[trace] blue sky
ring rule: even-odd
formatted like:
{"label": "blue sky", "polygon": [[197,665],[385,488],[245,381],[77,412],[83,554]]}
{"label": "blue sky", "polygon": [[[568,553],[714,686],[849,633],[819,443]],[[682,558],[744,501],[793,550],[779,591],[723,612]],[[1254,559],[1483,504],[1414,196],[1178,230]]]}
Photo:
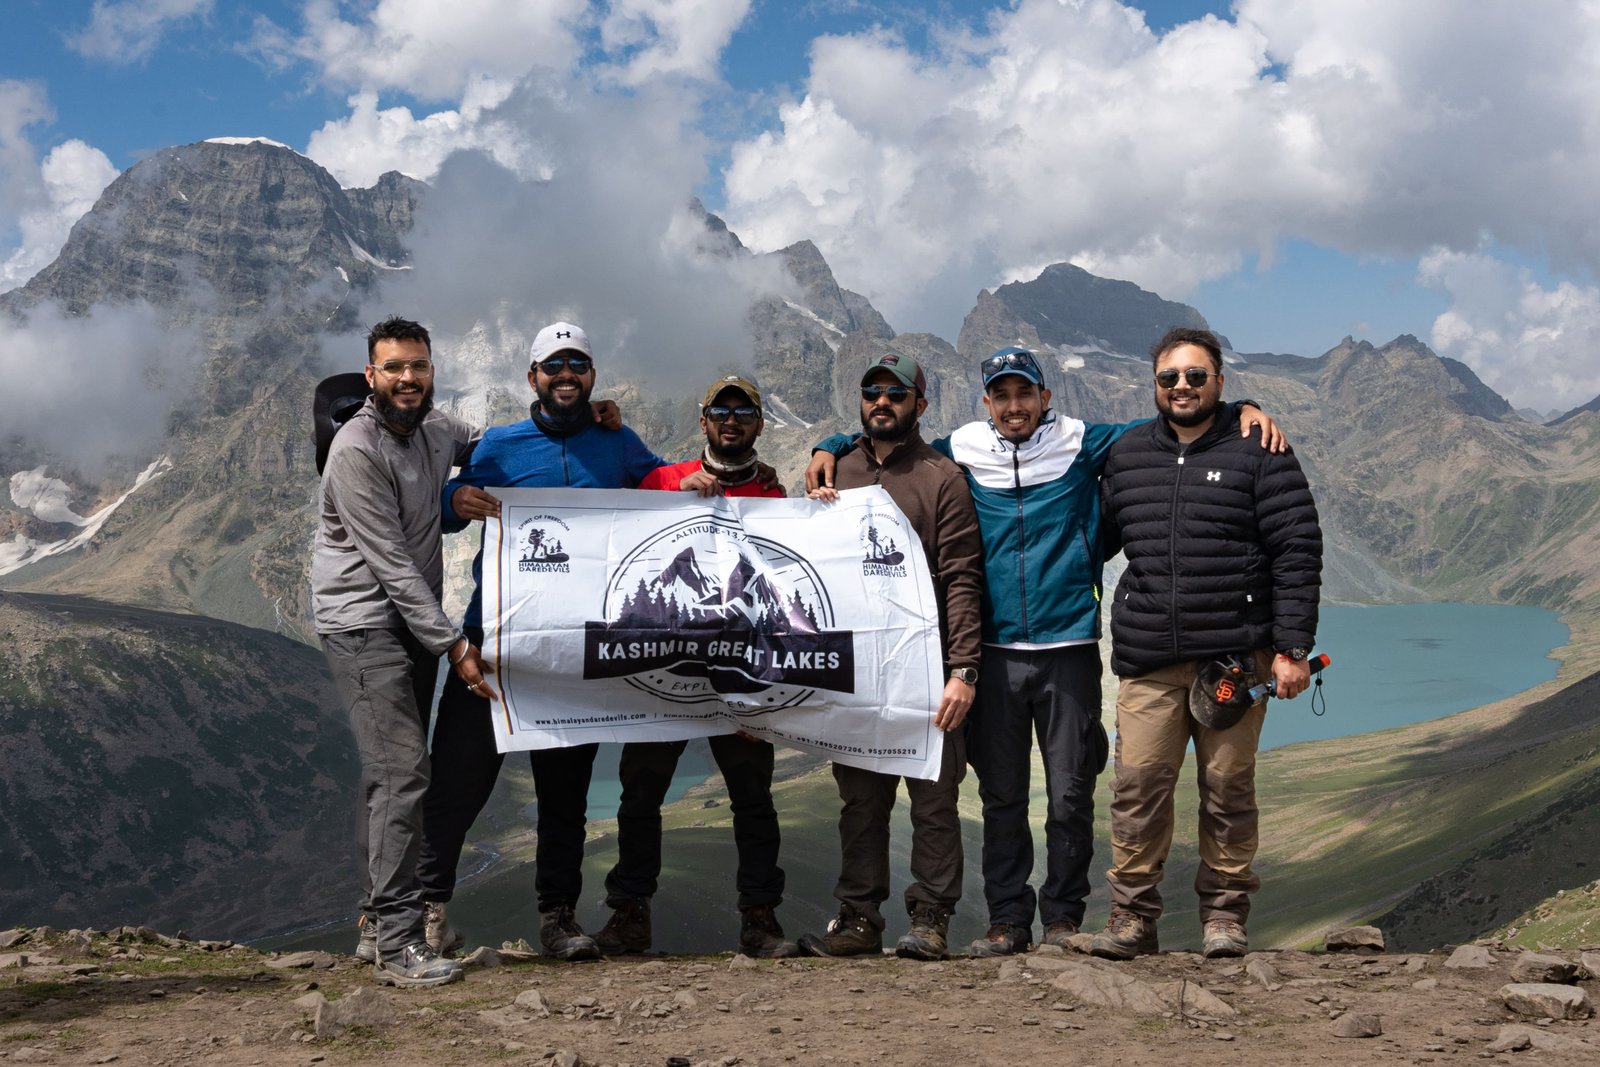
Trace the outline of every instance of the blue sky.
{"label": "blue sky", "polygon": [[[70,225],[114,175],[157,149],[214,136],[266,136],[310,155],[348,185],[364,185],[392,166],[434,181],[454,151],[478,150],[526,180],[545,180],[575,155],[603,161],[609,139],[655,137],[631,120],[675,127],[660,171],[701,197],[756,249],[815,239],[844,285],[869,295],[898,330],[932,330],[953,341],[977,292],[1065,260],[1193,304],[1241,350],[1319,354],[1348,334],[1380,343],[1406,332],[1465,362],[1518,405],[1564,409],[1600,394],[1599,228],[1586,178],[1600,161],[1600,134],[1591,118],[1600,28],[1593,4],[1275,0],[1048,0],[903,2],[723,0],[278,0],[10,0],[0,12],[0,287],[18,285],[53,256]],[[600,226],[605,205],[574,203]]]}

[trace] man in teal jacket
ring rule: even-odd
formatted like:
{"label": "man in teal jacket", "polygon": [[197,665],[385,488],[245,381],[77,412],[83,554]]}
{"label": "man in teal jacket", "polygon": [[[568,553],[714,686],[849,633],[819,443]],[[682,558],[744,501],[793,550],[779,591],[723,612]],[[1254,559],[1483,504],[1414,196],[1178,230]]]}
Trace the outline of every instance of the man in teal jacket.
{"label": "man in teal jacket", "polygon": [[[977,511],[985,559],[982,613],[984,660],[967,735],[968,759],[978,779],[984,817],[983,874],[991,929],[970,947],[975,956],[1009,955],[1031,945],[1035,910],[1044,926],[1044,942],[1065,947],[1083,922],[1092,854],[1094,782],[1106,763],[1109,742],[1101,721],[1100,584],[1099,478],[1111,445],[1134,424],[1090,424],[1050,410],[1051,393],[1033,351],[1007,347],[981,362],[987,420],[969,423],[931,445],[963,466]],[[1035,858],[1028,812],[1031,748],[1036,734],[1043,759],[1047,791],[1045,883],[1037,893],[1028,881]],[[849,451],[850,439],[841,435],[823,442],[806,476],[830,484],[832,455]],[[1269,418],[1253,410],[1243,417],[1273,438],[1275,429]]]}

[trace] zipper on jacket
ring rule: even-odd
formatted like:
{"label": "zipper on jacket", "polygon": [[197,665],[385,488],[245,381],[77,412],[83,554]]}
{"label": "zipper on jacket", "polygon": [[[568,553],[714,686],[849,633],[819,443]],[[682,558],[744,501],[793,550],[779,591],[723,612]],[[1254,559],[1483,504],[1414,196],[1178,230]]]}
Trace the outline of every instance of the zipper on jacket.
{"label": "zipper on jacket", "polygon": [[1020,453],[1017,447],[1013,446],[1014,489],[1016,494],[1018,537],[1017,555],[1018,561],[1018,587],[1020,602],[1021,628],[1024,642],[1031,642],[1032,638],[1028,615],[1026,573],[1024,511],[1020,480]]}
{"label": "zipper on jacket", "polygon": [[1180,450],[1177,457],[1177,472],[1174,479],[1171,504],[1169,511],[1169,571],[1170,599],[1169,618],[1171,625],[1172,654],[1178,656],[1180,643],[1178,627],[1178,594],[1176,538],[1177,512],[1185,458],[1184,453],[1185,445],[1179,445]]}
{"label": "zipper on jacket", "polygon": [[1094,554],[1091,550],[1086,530],[1080,528],[1079,532],[1081,540],[1085,547],[1086,557],[1086,564],[1091,574],[1091,589],[1094,599],[1097,604],[1101,601],[1100,583],[1095,574]]}

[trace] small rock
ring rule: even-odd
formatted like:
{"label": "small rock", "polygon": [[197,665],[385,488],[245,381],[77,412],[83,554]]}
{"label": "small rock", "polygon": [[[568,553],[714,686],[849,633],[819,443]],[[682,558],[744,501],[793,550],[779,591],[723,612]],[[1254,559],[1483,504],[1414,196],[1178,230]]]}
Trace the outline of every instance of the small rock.
{"label": "small rock", "polygon": [[1532,1027],[1521,1024],[1509,1024],[1501,1027],[1497,1036],[1497,1041],[1523,1036],[1528,1039],[1528,1046],[1540,1051],[1597,1051],[1592,1044],[1579,1038],[1537,1027]]}
{"label": "small rock", "polygon": [[1258,952],[1252,952],[1245,959],[1245,973],[1269,993],[1274,993],[1283,988],[1283,978],[1278,976],[1278,969],[1273,966]]}
{"label": "small rock", "polygon": [[30,935],[30,931],[23,928],[13,928],[0,933],[0,948],[10,948],[27,940]]}
{"label": "small rock", "polygon": [[1558,984],[1514,983],[1500,987],[1499,994],[1509,1009],[1518,1014],[1539,1018],[1572,1019],[1587,1019],[1594,1013],[1587,993],[1579,987]]}
{"label": "small rock", "polygon": [[1437,979],[1431,978],[1425,978],[1412,983],[1412,989],[1419,992],[1430,992],[1438,988],[1439,983]]}
{"label": "small rock", "polygon": [[1580,954],[1580,965],[1590,979],[1600,979],[1600,952],[1594,951],[1585,951]]}
{"label": "small rock", "polygon": [[332,969],[335,965],[335,961],[331,955],[325,952],[313,951],[303,951],[266,959],[265,966],[272,969]]}
{"label": "small rock", "polygon": [[488,946],[480,946],[461,960],[464,966],[489,969],[502,966],[505,961],[501,952]]}
{"label": "small rock", "polygon": [[0,969],[22,968],[29,965],[29,955],[25,953],[9,953],[0,955]]}
{"label": "small rock", "polygon": [[1373,926],[1358,926],[1330,932],[1325,936],[1324,947],[1329,952],[1373,951],[1382,952],[1385,948],[1385,940],[1382,931]]}
{"label": "small rock", "polygon": [[736,953],[731,959],[728,966],[729,971],[751,970],[758,968],[758,962],[755,958]]}
{"label": "small rock", "polygon": [[361,1026],[379,1029],[392,1026],[397,1022],[398,1014],[389,999],[370,987],[363,987],[336,1001],[326,1001],[315,1010],[315,1036],[326,1038],[337,1037],[350,1027]]}
{"label": "small rock", "polygon": [[1489,949],[1480,945],[1468,944],[1457,947],[1443,965],[1452,969],[1482,969],[1494,966],[1494,957]]}
{"label": "small rock", "polygon": [[1512,977],[1517,983],[1569,983],[1576,980],[1578,968],[1576,964],[1557,956],[1525,951],[1517,958],[1512,967]]}
{"label": "small rock", "polygon": [[1515,1052],[1525,1050],[1532,1047],[1532,1037],[1524,1030],[1520,1029],[1513,1031],[1510,1027],[1504,1028],[1496,1039],[1487,1046],[1487,1051],[1494,1053]]}
{"label": "small rock", "polygon": [[1383,1032],[1381,1017],[1376,1015],[1345,1013],[1335,1020],[1332,1030],[1334,1036],[1342,1038],[1371,1038],[1381,1036]]}
{"label": "small rock", "polygon": [[549,1018],[549,1009],[540,992],[534,989],[528,989],[518,994],[513,1003],[515,1007],[535,1014],[542,1018]]}
{"label": "small rock", "polygon": [[698,1000],[692,993],[686,990],[679,990],[673,994],[673,1001],[679,1008],[688,1009],[695,1009],[698,1005]]}
{"label": "small rock", "polygon": [[314,1015],[321,1006],[327,1002],[326,996],[320,992],[310,992],[296,999],[292,1004]]}
{"label": "small rock", "polygon": [[582,1067],[583,1062],[578,1053],[563,1049],[554,1053],[551,1062],[552,1067]]}
{"label": "small rock", "polygon": [[25,1046],[18,1049],[11,1054],[12,1061],[19,1063],[47,1063],[54,1061],[54,1054],[48,1050],[29,1046]]}

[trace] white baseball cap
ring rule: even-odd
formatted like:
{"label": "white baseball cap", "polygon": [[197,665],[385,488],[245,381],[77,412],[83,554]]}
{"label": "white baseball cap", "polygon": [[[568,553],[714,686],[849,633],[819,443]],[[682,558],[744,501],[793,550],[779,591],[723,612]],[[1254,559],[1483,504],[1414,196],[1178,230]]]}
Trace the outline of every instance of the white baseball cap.
{"label": "white baseball cap", "polygon": [[546,326],[536,336],[530,349],[530,368],[558,352],[571,350],[593,358],[592,351],[585,331],[577,325],[562,321]]}

